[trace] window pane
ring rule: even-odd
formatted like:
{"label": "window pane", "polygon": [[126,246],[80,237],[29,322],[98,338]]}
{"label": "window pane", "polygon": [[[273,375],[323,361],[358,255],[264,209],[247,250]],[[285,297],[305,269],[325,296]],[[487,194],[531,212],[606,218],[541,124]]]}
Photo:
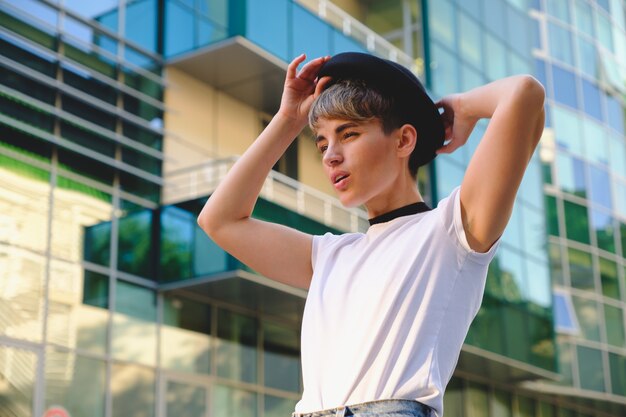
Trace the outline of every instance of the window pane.
{"label": "window pane", "polygon": [[625,144],[621,137],[617,135],[609,135],[610,153],[609,151],[610,159],[610,168],[614,173],[622,176],[626,176],[626,151]]}
{"label": "window pane", "polygon": [[82,269],[76,264],[52,259],[50,270],[48,329],[48,341],[63,346],[74,349],[80,349],[102,355],[106,353],[109,314],[108,305],[108,288],[109,280],[106,276]]}
{"label": "window pane", "polygon": [[457,75],[457,69],[458,63],[455,56],[442,47],[433,42],[432,51],[432,55],[433,59],[432,63],[434,67],[432,73],[435,93],[441,96],[451,93],[459,89],[459,81]]}
{"label": "window pane", "polygon": [[[492,410],[491,415],[501,417],[512,417],[512,401],[511,394],[505,391],[495,390],[491,400]],[[459,416],[463,414],[451,414]]]}
{"label": "window pane", "polygon": [[458,18],[459,30],[462,35],[459,39],[459,47],[462,58],[480,69],[482,64],[481,31],[479,25],[474,20],[463,13],[457,13]]}
{"label": "window pane", "polygon": [[594,301],[575,296],[572,296],[572,299],[578,320],[583,335],[586,339],[600,342],[600,332],[599,328],[600,316],[597,303]]}
{"label": "window pane", "polygon": [[122,271],[148,278],[153,278],[153,265],[152,261],[153,257],[152,249],[153,212],[149,209],[130,203],[126,205],[125,210],[120,211],[121,216],[118,221],[119,227],[118,250],[118,268]]}
{"label": "window pane", "polygon": [[[114,363],[112,367],[111,378],[112,406],[112,416],[137,417],[154,417],[155,413],[155,375],[152,369],[137,365]],[[129,341],[128,343],[137,343]]]}
{"label": "window pane", "polygon": [[578,346],[577,349],[581,388],[599,391],[604,391],[604,370],[602,360],[602,352],[596,349],[586,347],[582,346]]}
{"label": "window pane", "polygon": [[166,416],[196,416],[200,417],[206,415],[206,388],[172,381],[167,381],[166,402]]}
{"label": "window pane", "polygon": [[178,371],[200,374],[209,374],[211,353],[210,349],[211,339],[210,332],[211,318],[211,309],[209,305],[180,297],[170,296],[164,296],[163,305],[163,324],[161,328],[161,366]]}
{"label": "window pane", "polygon": [[598,248],[614,253],[616,252],[615,241],[615,232],[616,228],[614,227],[613,220],[608,214],[596,210],[592,210],[592,229],[595,231]]}
{"label": "window pane", "polygon": [[219,338],[217,350],[217,372],[218,376],[241,381],[253,383],[257,383],[257,324],[254,318],[225,310],[218,310],[218,338]]}
{"label": "window pane", "polygon": [[548,26],[549,34],[550,50],[551,56],[565,63],[573,66],[574,64],[572,49],[571,34],[567,29],[559,25],[549,22]]}
{"label": "window pane", "polygon": [[295,328],[290,328],[280,324],[264,321],[263,324],[263,351],[265,375],[265,385],[269,387],[295,392],[299,392],[300,388],[300,360],[299,331]]}
{"label": "window pane", "polygon": [[551,271],[551,276],[554,283],[558,285],[565,285],[564,271],[563,270],[562,263],[561,246],[557,244],[548,244],[549,251],[549,255]]}
{"label": "window pane", "polygon": [[551,15],[565,22],[569,22],[570,18],[569,13],[569,6],[567,0],[551,0],[546,3],[548,12]]}
{"label": "window pane", "polygon": [[[147,365],[154,365],[156,361],[156,296],[153,290],[123,281],[119,279],[116,284],[116,302],[113,329],[112,354],[115,358],[124,360],[137,362]],[[143,343],[133,342],[139,338]]]}
{"label": "window pane", "polygon": [[593,25],[593,16],[592,9],[590,5],[587,0],[575,0],[576,27],[581,31],[593,37],[594,36]]}
{"label": "window pane", "polygon": [[569,302],[569,296],[564,294],[554,293],[554,320],[557,330],[557,331],[572,332],[578,332],[578,327],[572,309]]}
{"label": "window pane", "polygon": [[286,398],[277,397],[269,395],[264,395],[264,417],[283,417],[291,415],[294,412],[297,401],[292,399]]}
{"label": "window pane", "polygon": [[602,13],[595,13],[596,18],[597,38],[602,45],[607,49],[613,53],[612,25],[608,18]]}
{"label": "window pane", "polygon": [[611,96],[607,96],[607,111],[608,121],[610,125],[620,134],[624,134],[625,130],[625,114],[624,110],[621,106],[620,102],[615,98]]}
{"label": "window pane", "polygon": [[485,54],[487,76],[492,80],[503,78],[507,75],[506,50],[504,44],[498,39],[485,32],[485,49],[490,52]]}
{"label": "window pane", "polygon": [[578,57],[579,61],[578,66],[583,72],[589,76],[594,78],[598,78],[598,58],[596,49],[594,45],[589,41],[580,36],[577,36],[578,53]]}
{"label": "window pane", "polygon": [[569,71],[561,68],[555,65],[552,66],[553,73],[554,95],[555,99],[559,102],[575,109],[578,108],[578,102],[576,94],[576,88],[575,75]]}
{"label": "window pane", "polygon": [[487,392],[487,387],[477,383],[469,382],[466,390],[467,406],[467,417],[489,417],[489,406]]}
{"label": "window pane", "polygon": [[165,55],[169,57],[188,51],[193,48],[194,36],[194,21],[192,11],[187,7],[180,5],[175,0],[170,0],[166,2],[166,18]]}
{"label": "window pane", "polygon": [[557,201],[555,197],[546,195],[545,197],[546,217],[546,221],[549,234],[555,236],[559,236],[558,212],[557,207]]}
{"label": "window pane", "polygon": [[[294,3],[293,8],[293,17],[297,24],[293,28],[292,37],[293,35],[293,43],[292,50],[306,53],[308,58],[312,59],[315,57],[327,55],[330,47],[330,37],[331,33],[328,24],[317,16],[312,14],[306,9]],[[312,33],[316,33],[314,37],[310,36]]]}
{"label": "window pane", "polygon": [[257,410],[257,394],[255,393],[233,388],[232,387],[217,384],[213,386],[211,410],[211,416],[227,416],[250,417],[255,417],[258,415]]}
{"label": "window pane", "polygon": [[[255,43],[273,53],[280,58],[286,61],[290,61],[290,57],[288,57],[288,46],[289,38],[288,33],[290,20],[289,17],[290,2],[286,0],[267,0],[262,2],[254,1],[250,1],[246,2],[246,37]],[[237,33],[243,36],[244,33]]]}
{"label": "window pane", "polygon": [[456,26],[449,23],[454,22],[454,9],[448,0],[440,0],[440,1],[429,3],[429,24],[432,38],[452,48],[454,47],[454,39],[455,35],[454,31]]}
{"label": "window pane", "polygon": [[569,386],[573,385],[573,376],[572,372],[573,356],[573,348],[571,344],[563,339],[557,339],[558,351],[559,373],[562,379],[558,382],[563,385]]}
{"label": "window pane", "polygon": [[581,289],[589,290],[593,291],[595,287],[595,282],[593,274],[593,267],[591,254],[586,252],[571,248],[568,248],[568,256],[570,269],[571,285],[574,287]]}
{"label": "window pane", "polygon": [[626,357],[618,354],[613,353],[609,353],[609,364],[611,373],[611,377],[612,393],[623,396],[626,395]]}
{"label": "window pane", "polygon": [[589,167],[590,171],[591,189],[591,200],[595,203],[608,208],[612,208],[610,190],[610,182],[608,173],[603,169],[599,169],[591,165]]}
{"label": "window pane", "polygon": [[54,406],[61,406],[68,411],[72,417],[95,417],[104,416],[105,376],[106,366],[104,361],[80,356],[70,352],[63,352],[50,349],[47,353],[45,374],[46,388],[46,408]]}
{"label": "window pane", "polygon": [[565,218],[566,222],[567,238],[573,240],[583,243],[590,244],[587,210],[585,206],[580,205],[568,201],[564,201]]}
{"label": "window pane", "polygon": [[591,145],[586,147],[587,157],[601,164],[608,165],[608,145],[606,139],[607,135],[605,130],[601,124],[596,122],[589,118],[583,118],[583,135],[586,143]]}
{"label": "window pane", "polygon": [[35,375],[37,363],[37,357],[35,353],[26,350],[8,347],[0,345],[0,380],[2,380],[3,387],[0,391],[0,406],[4,410],[12,417],[30,417],[34,416],[32,407],[35,383]]}
{"label": "window pane", "polygon": [[604,307],[606,324],[607,342],[612,345],[618,347],[623,347],[626,342],[624,323],[624,314],[622,309],[620,308],[605,304]]}
{"label": "window pane", "polygon": [[602,113],[600,92],[598,88],[593,84],[585,79],[581,79],[582,84],[584,111],[588,114],[592,116],[601,121],[602,121]]}
{"label": "window pane", "polygon": [[614,298],[620,300],[619,291],[617,265],[614,261],[601,257],[599,259],[600,273],[603,291],[603,295]]}
{"label": "window pane", "polygon": [[553,106],[553,119],[556,138],[556,141],[559,146],[569,150],[569,151],[578,156],[585,156],[584,141],[582,135],[582,128],[580,125],[580,117],[574,112],[559,106]]}

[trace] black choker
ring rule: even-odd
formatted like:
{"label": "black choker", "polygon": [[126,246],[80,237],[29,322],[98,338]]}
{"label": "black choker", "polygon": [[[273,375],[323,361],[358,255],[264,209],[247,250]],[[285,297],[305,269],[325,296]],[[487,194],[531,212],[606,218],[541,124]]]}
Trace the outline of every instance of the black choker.
{"label": "black choker", "polygon": [[432,210],[426,203],[422,202],[419,202],[410,204],[380,215],[373,218],[369,219],[370,226],[381,223],[387,222],[396,218],[409,215],[417,214],[423,212]]}

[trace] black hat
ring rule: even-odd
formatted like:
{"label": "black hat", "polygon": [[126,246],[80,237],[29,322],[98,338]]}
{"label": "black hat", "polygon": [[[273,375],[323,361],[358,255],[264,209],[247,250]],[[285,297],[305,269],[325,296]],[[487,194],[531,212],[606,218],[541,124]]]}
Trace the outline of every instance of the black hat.
{"label": "black hat", "polygon": [[335,55],[325,63],[318,73],[318,77],[329,76],[335,81],[346,79],[362,80],[368,85],[395,99],[397,109],[400,113],[401,122],[413,125],[418,133],[416,149],[412,154],[409,166],[417,162],[417,167],[426,164],[436,157],[435,151],[444,144],[444,125],[439,111],[428,95],[423,85],[412,72],[400,64],[368,54],[352,52],[347,52]]}

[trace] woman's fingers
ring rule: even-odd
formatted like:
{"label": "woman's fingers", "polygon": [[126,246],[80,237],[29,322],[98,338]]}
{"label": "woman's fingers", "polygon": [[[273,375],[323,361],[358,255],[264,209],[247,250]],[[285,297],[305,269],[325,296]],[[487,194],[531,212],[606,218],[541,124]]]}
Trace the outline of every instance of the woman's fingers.
{"label": "woman's fingers", "polygon": [[326,56],[324,57],[320,57],[308,62],[300,71],[298,75],[298,78],[309,81],[313,82],[317,76],[317,74],[322,66],[330,57]]}
{"label": "woman's fingers", "polygon": [[299,55],[298,57],[294,58],[288,66],[287,73],[287,79],[294,78],[296,77],[296,72],[297,68],[306,58],[306,54],[302,53],[304,54]]}

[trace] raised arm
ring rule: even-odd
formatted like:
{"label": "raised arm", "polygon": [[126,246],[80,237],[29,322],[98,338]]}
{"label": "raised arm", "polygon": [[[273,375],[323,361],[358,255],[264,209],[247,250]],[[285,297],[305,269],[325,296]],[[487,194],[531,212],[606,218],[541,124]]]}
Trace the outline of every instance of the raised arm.
{"label": "raised arm", "polygon": [[304,54],[292,61],[288,67],[280,109],[263,132],[235,164],[211,196],[198,217],[198,224],[219,246],[253,269],[274,280],[305,289],[309,287],[312,275],[311,256],[311,236],[291,228],[250,218],[265,179],[276,162],[307,123],[308,111],[315,97],[322,91],[325,80],[318,82],[317,73],[327,57],[319,58],[309,62],[297,74],[297,66],[305,60]]}
{"label": "raised arm", "polygon": [[445,110],[443,114],[446,136],[451,141],[437,152],[450,153],[466,142],[477,121],[482,118],[492,118],[470,162],[461,185],[461,209],[464,228],[470,247],[479,252],[486,252],[502,234],[511,215],[516,195],[531,157],[540,139],[545,119],[544,108],[545,90],[537,80],[527,74],[502,79],[464,93],[445,97],[437,104]]}

